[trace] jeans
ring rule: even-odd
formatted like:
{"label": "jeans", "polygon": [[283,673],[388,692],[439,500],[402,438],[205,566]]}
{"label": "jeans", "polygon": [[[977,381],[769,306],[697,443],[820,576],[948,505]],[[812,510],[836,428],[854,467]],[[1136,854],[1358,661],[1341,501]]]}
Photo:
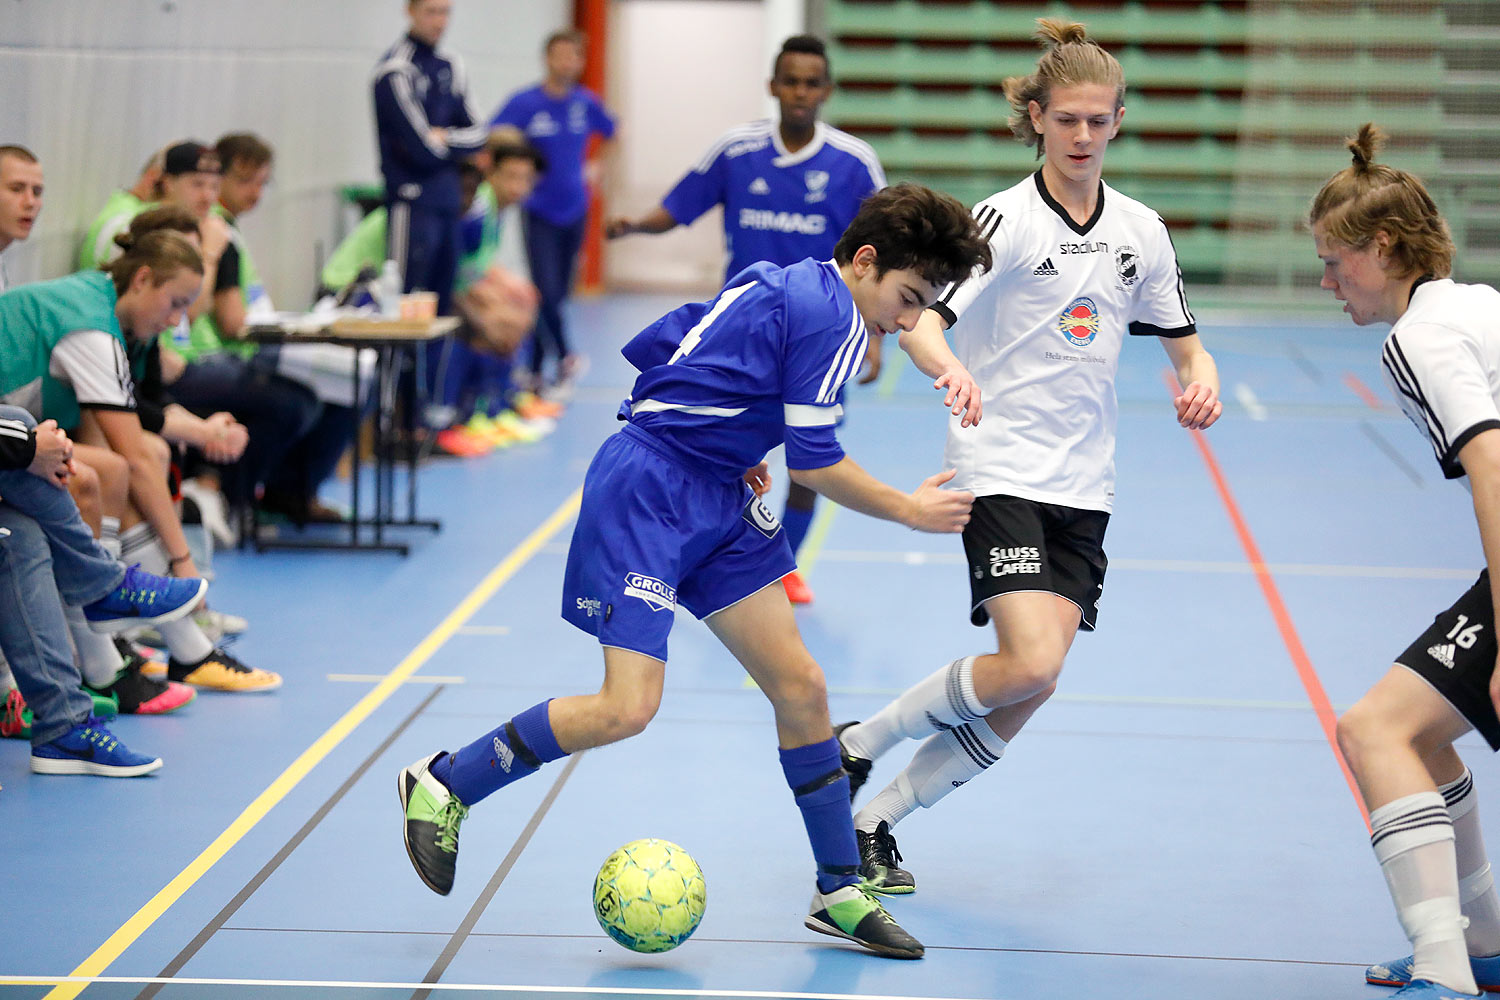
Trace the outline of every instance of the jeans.
{"label": "jeans", "polygon": [[225,410],[246,426],[250,441],[238,462],[224,468],[223,487],[230,504],[239,509],[247,508],[253,499],[256,486],[266,483],[289,450],[310,430],[320,415],[320,404],[312,389],[235,355],[221,352],[205,355],[191,362],[168,390],[172,397],[187,409],[203,417]]}
{"label": "jeans", "polygon": [[[0,470],[0,494],[5,506],[22,514],[40,528],[50,549],[51,571],[57,581],[46,589],[60,593],[68,604],[84,605],[102,598],[116,588],[124,578],[124,565],[112,557],[102,548],[80,516],[77,506],[67,491],[25,470]],[[16,407],[0,406],[0,417],[21,420],[34,428],[35,422],[29,413]]]}
{"label": "jeans", "polygon": [[[10,505],[0,502],[0,527],[10,530],[10,536],[0,539],[0,647],[9,663],[17,686],[33,715],[31,742],[35,747],[59,738],[88,718],[92,710],[92,699],[80,689],[82,679],[74,661],[67,626],[58,591],[49,535],[38,522]],[[46,489],[56,489],[33,476]]]}
{"label": "jeans", "polygon": [[540,300],[530,359],[531,371],[540,374],[546,353],[550,349],[555,352],[559,361],[569,353],[562,308],[571,291],[577,259],[582,244],[587,215],[570,224],[560,226],[528,210],[527,216],[526,241],[532,279],[539,292]]}

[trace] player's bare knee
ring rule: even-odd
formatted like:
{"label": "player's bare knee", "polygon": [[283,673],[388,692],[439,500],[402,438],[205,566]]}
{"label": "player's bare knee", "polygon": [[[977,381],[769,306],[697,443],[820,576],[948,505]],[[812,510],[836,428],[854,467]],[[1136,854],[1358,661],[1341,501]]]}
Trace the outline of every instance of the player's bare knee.
{"label": "player's bare knee", "polygon": [[1366,698],[1353,705],[1338,719],[1335,732],[1337,743],[1350,767],[1357,772],[1372,753],[1382,746],[1405,741],[1404,737],[1393,730],[1390,721],[1370,699]]}
{"label": "player's bare knee", "polygon": [[614,740],[622,740],[638,735],[645,730],[654,717],[659,707],[661,697],[648,692],[632,692],[628,696],[611,699],[608,703],[607,719],[609,732]]}
{"label": "player's bare knee", "polygon": [[1063,655],[1061,651],[1041,646],[1011,657],[1010,670],[1012,681],[1036,694],[1054,691],[1063,665]]}
{"label": "player's bare knee", "polygon": [[815,706],[826,706],[827,700],[826,679],[820,667],[809,657],[806,663],[784,671],[776,678],[772,689],[765,692],[775,706],[804,708]]}

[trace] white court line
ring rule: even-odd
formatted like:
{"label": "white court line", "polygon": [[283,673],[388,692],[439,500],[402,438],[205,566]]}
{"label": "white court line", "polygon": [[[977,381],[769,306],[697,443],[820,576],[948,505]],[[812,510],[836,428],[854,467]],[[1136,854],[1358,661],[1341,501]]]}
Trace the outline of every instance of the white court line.
{"label": "white court line", "polygon": [[508,635],[511,631],[510,627],[506,626],[465,625],[458,630],[458,634],[483,635]]}
{"label": "white court line", "polygon": [[646,997],[719,997],[749,1000],[979,1000],[979,998],[928,997],[894,995],[732,990],[698,989],[660,989],[613,987],[430,983],[196,978],[73,976],[61,977],[0,975],[0,984],[31,985],[103,984],[166,985],[326,988],[330,989],[466,991],[500,993],[533,993]]}
{"label": "white court line", "polygon": [[[464,684],[467,678],[460,676],[425,675],[414,675],[405,679],[402,683],[411,684]],[[377,683],[384,680],[387,675],[330,673],[325,676],[327,680],[336,682]]]}
{"label": "white court line", "polygon": [[1259,400],[1249,385],[1245,383],[1237,383],[1234,388],[1235,397],[1252,420],[1263,421],[1267,418],[1267,409]]}
{"label": "white court line", "polygon": [[[1414,579],[1453,579],[1472,580],[1478,577],[1479,568],[1414,567],[1331,564],[1267,563],[1264,569],[1279,575]],[[861,563],[897,563],[909,565],[953,565],[966,563],[963,553],[910,551],[824,549],[820,557],[823,561]],[[1253,574],[1256,566],[1244,561],[1213,561],[1110,558],[1110,568],[1162,572]]]}

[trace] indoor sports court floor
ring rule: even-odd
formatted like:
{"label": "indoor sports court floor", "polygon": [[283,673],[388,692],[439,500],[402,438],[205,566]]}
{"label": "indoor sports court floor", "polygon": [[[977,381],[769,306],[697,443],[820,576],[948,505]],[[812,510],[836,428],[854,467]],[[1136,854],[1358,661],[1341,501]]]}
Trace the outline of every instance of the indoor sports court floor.
{"label": "indoor sports court floor", "polygon": [[[0,997],[420,998],[445,996],[955,998],[1379,998],[1389,991],[1363,985],[1363,965],[1404,954],[1405,944],[1369,850],[1362,815],[1328,740],[1332,720],[1478,572],[1480,554],[1466,491],[1442,480],[1425,444],[1386,401],[1377,366],[1380,334],[1351,327],[1332,303],[1299,321],[1199,316],[1223,378],[1226,414],[1200,441],[1174,424],[1159,345],[1132,339],[1121,362],[1118,495],[1099,633],[1079,637],[1057,695],[984,778],[899,827],[900,846],[920,890],[889,908],[928,948],[922,962],[880,960],[803,929],[813,863],[778,765],[769,707],[701,624],[682,616],[672,638],[666,697],[653,727],[629,743],[578,755],[481,803],[464,827],[456,888],[446,899],[428,892],[407,864],[394,788],[397,769],[438,748],[452,749],[548,695],[593,689],[601,670],[596,644],[558,618],[561,573],[581,476],[631,380],[617,346],[676,300],[637,296],[581,301],[575,323],[595,365],[558,432],[539,445],[423,470],[423,509],[447,522],[440,535],[415,534],[413,555],[271,553],[221,556],[213,602],[253,621],[236,652],[287,677],[274,696],[204,695],[176,717],[120,720],[119,735],[167,761],[158,776],[128,781],[30,776],[24,743],[0,744]],[[918,534],[823,505],[803,561],[818,602],[797,616],[828,676],[834,720],[863,717],[954,656],[991,649],[990,634],[969,626],[958,538]],[[676,952],[640,957],[607,940],[591,914],[591,877],[615,846],[648,835],[684,844],[706,871],[709,910],[696,935]],[[886,376],[852,396],[844,444],[875,475],[911,488],[939,465],[944,418],[934,393],[890,343]],[[1464,740],[1493,826],[1500,782],[1478,738]],[[900,751],[876,765],[875,788],[897,772]]]}

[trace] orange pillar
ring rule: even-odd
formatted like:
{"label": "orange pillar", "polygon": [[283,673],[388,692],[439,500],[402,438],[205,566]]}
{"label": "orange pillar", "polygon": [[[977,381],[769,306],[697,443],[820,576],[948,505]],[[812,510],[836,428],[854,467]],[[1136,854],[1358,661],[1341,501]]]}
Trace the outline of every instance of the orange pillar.
{"label": "orange pillar", "polygon": [[[587,37],[587,60],[582,83],[603,98],[606,94],[608,42],[608,0],[574,0],[574,26]],[[603,290],[603,246],[602,229],[603,203],[596,191],[591,196],[581,258],[580,291],[597,293]],[[590,156],[597,150],[598,141],[596,137],[590,144]]]}

